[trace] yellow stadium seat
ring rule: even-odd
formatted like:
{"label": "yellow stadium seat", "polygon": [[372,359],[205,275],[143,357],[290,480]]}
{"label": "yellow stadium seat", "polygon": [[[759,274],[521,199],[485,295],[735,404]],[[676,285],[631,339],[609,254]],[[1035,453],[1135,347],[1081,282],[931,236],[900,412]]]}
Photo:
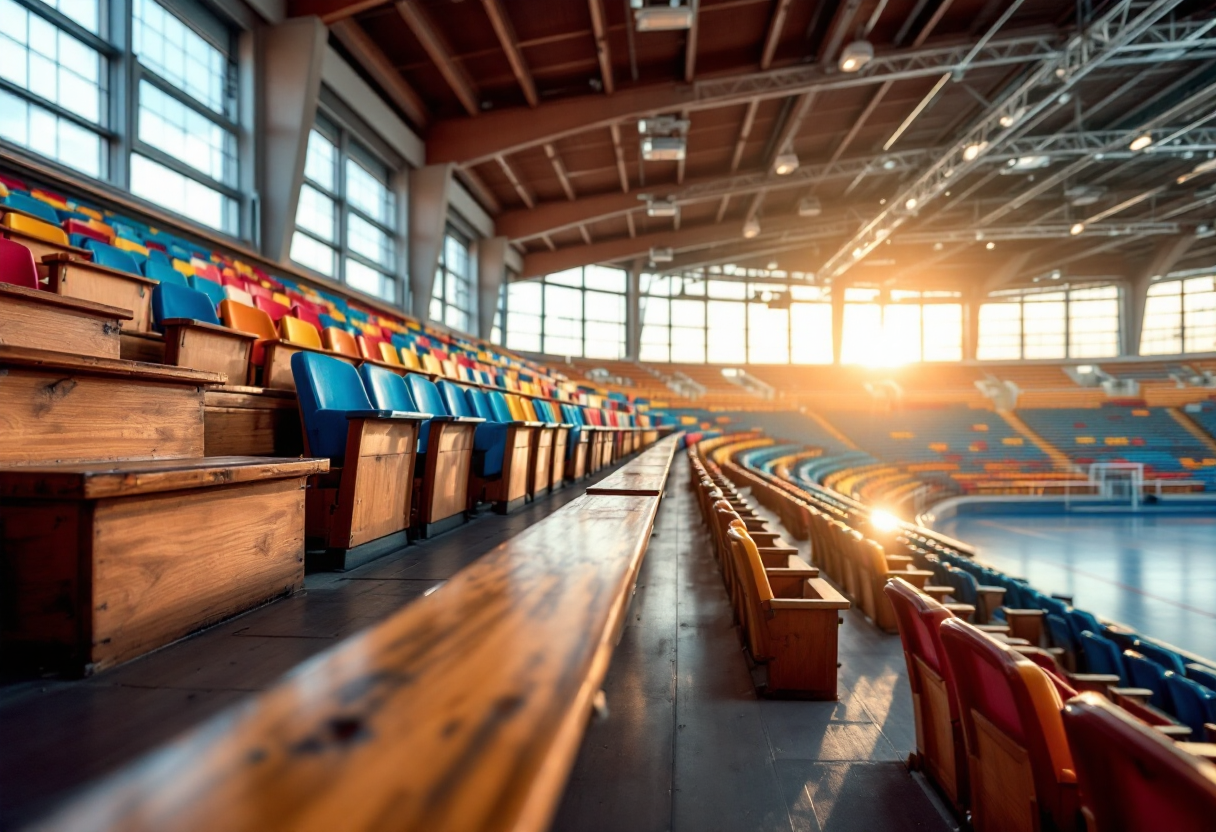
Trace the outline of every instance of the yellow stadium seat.
{"label": "yellow stadium seat", "polygon": [[6,197],[9,195],[9,191],[7,187],[2,183],[0,183],[0,198]]}
{"label": "yellow stadium seat", "polygon": [[1094,437],[1084,436],[1078,436],[1075,440],[1077,444],[1095,444],[1095,440]]}
{"label": "yellow stadium seat", "polygon": [[113,239],[116,235],[114,228],[100,219],[91,218],[86,223],[89,227],[99,231]]}
{"label": "yellow stadium seat", "polygon": [[506,396],[508,408],[513,418],[518,421],[530,421],[527,416],[524,410],[519,396],[513,395]]}
{"label": "yellow stadium seat", "polygon": [[3,217],[3,224],[13,230],[46,242],[65,246],[69,245],[66,233],[59,227],[26,215],[10,212]]}
{"label": "yellow stadium seat", "polygon": [[1004,445],[1017,446],[1021,446],[1025,443],[1022,437],[1006,437],[1001,440]]}
{"label": "yellow stadium seat", "polygon": [[1131,413],[1136,417],[1149,417],[1151,414],[1149,410],[1145,409],[1133,409]]}
{"label": "yellow stadium seat", "polygon": [[972,425],[972,430],[976,432],[987,432],[989,429],[989,425],[982,423],[977,423]]}
{"label": "yellow stadium seat", "polygon": [[99,212],[94,209],[83,206],[76,206],[75,211],[100,222],[104,222],[104,216]]}
{"label": "yellow stadium seat", "polygon": [[196,274],[195,270],[191,263],[173,258],[172,263],[173,268],[188,277],[193,276]]}
{"label": "yellow stadium seat", "polygon": [[272,293],[272,298],[274,301],[290,308],[292,305],[292,301],[290,297],[283,293],[277,291]]}
{"label": "yellow stadium seat", "polygon": [[134,241],[119,237],[113,239],[113,245],[119,249],[144,255],[149,256],[149,250],[144,246]]}
{"label": "yellow stadium seat", "polygon": [[400,352],[401,364],[407,368],[413,370],[421,370],[421,365],[418,356],[412,351],[406,348],[401,348]]}
{"label": "yellow stadium seat", "polygon": [[422,368],[425,372],[437,375],[443,375],[443,370],[437,358],[432,354],[428,354],[421,356],[421,360]]}
{"label": "yellow stadium seat", "polygon": [[279,320],[279,331],[283,340],[295,344],[316,349],[322,349],[322,342],[319,334],[312,324],[287,315]]}
{"label": "yellow stadium seat", "polygon": [[389,342],[385,341],[378,342],[381,361],[396,365],[401,367],[402,363],[397,348]]}

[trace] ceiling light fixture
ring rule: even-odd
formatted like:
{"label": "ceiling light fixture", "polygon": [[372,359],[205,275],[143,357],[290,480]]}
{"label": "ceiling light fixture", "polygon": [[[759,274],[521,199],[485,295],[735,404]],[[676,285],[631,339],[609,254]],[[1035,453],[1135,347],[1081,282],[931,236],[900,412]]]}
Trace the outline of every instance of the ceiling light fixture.
{"label": "ceiling light fixture", "polygon": [[650,250],[650,261],[655,264],[672,262],[674,258],[674,253],[672,247],[652,247]]}
{"label": "ceiling light fixture", "polygon": [[1130,150],[1138,152],[1150,146],[1153,142],[1152,136],[1148,134],[1142,134],[1133,139],[1129,145]]}
{"label": "ceiling light fixture", "polygon": [[636,30],[640,32],[649,32],[687,30],[691,28],[693,17],[691,8],[684,6],[647,6],[640,8],[635,8],[634,14]]}
{"label": "ceiling light fixture", "polygon": [[648,136],[642,139],[642,156],[645,161],[680,161],[685,159],[686,149],[686,140],[681,136]]}
{"label": "ceiling light fixture", "polygon": [[995,242],[989,241],[985,246],[987,250],[991,250],[995,249],[996,245]]}
{"label": "ceiling light fixture", "polygon": [[967,145],[964,149],[963,156],[966,161],[974,161],[988,146],[987,140],[982,142],[974,143]]}
{"label": "ceiling light fixture", "polygon": [[889,171],[894,169],[897,164],[895,160],[890,158],[888,158],[883,161],[881,165],[883,169]]}
{"label": "ceiling light fixture", "polygon": [[838,64],[840,71],[849,73],[857,72],[872,60],[874,56],[873,46],[867,41],[863,40],[850,42],[842,51]]}
{"label": "ceiling light fixture", "polygon": [[742,232],[745,239],[752,239],[759,235],[761,229],[760,224],[757,218],[753,217],[746,220],[743,226]]}
{"label": "ceiling light fixture", "polygon": [[794,152],[786,152],[777,156],[774,163],[774,172],[778,175],[784,176],[790,174],[799,167],[799,158]]}
{"label": "ceiling light fixture", "polygon": [[864,251],[861,247],[857,247],[852,251],[852,255],[854,259],[859,259],[864,255]]}
{"label": "ceiling light fixture", "polygon": [[918,200],[914,197],[909,197],[904,204],[906,209],[910,211],[915,210],[918,204]]}
{"label": "ceiling light fixture", "polygon": [[1082,222],[1076,222],[1070,227],[1069,232],[1071,236],[1077,236],[1083,233],[1086,229],[1086,225]]}
{"label": "ceiling light fixture", "polygon": [[647,216],[652,217],[675,217],[679,211],[678,205],[670,200],[655,199],[648,201],[647,208]]}
{"label": "ceiling light fixture", "polygon": [[809,196],[802,199],[798,206],[798,214],[802,217],[816,217],[820,215],[822,211],[821,203],[818,197],[813,196]]}
{"label": "ceiling light fixture", "polygon": [[779,265],[777,261],[770,261],[766,267],[769,271],[777,270]]}

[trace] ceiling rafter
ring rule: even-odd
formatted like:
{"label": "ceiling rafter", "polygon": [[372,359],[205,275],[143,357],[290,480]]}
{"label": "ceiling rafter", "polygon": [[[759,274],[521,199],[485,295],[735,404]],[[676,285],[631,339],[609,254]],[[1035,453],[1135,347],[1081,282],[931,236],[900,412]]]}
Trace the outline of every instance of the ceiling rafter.
{"label": "ceiling rafter", "polygon": [[620,129],[619,125],[613,123],[610,127],[616,165],[621,189],[623,193],[628,193],[630,189],[629,179],[625,162]]}
{"label": "ceiling rafter", "polygon": [[544,148],[545,152],[568,200],[574,201],[577,197],[562,159],[552,143],[545,143]]}
{"label": "ceiling rafter", "polygon": [[469,115],[476,116],[480,113],[477,91],[463,70],[455,61],[450,47],[428,15],[417,0],[397,0],[395,7]]}
{"label": "ceiling rafter", "polygon": [[539,102],[536,86],[518,43],[518,39],[510,20],[501,4],[501,0],[482,0],[483,5],[514,74],[530,107],[536,107]]}
{"label": "ceiling rafter", "polygon": [[688,5],[691,11],[692,19],[686,37],[684,71],[684,80],[687,84],[694,80],[697,59],[699,16],[699,0],[689,0]]}
{"label": "ceiling rafter", "polygon": [[777,0],[767,31],[759,65],[762,70],[768,69],[771,65],[781,38],[791,0]]}
{"label": "ceiling rafter", "polygon": [[523,203],[530,209],[535,206],[535,199],[531,193],[522,182],[505,156],[495,156],[495,160]]}
{"label": "ceiling rafter", "polygon": [[609,95],[614,94],[615,88],[611,54],[607,38],[607,25],[602,0],[588,0],[588,6],[592,21],[593,33],[604,92]]}
{"label": "ceiling rafter", "polygon": [[387,57],[358,24],[352,20],[342,20],[331,25],[330,30],[339,41],[370,76],[374,79],[408,119],[420,129],[426,129],[430,120],[430,115],[424,102]]}
{"label": "ceiling rafter", "polygon": [[289,0],[287,12],[289,17],[318,16],[323,24],[330,26],[338,22],[349,19],[363,12],[386,5],[390,0]]}

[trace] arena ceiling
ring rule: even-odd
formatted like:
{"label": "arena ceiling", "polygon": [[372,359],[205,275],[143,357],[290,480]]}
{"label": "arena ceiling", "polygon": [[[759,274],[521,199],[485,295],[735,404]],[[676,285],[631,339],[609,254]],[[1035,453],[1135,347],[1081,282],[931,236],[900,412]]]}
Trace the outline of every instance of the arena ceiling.
{"label": "arena ceiling", "polygon": [[[524,258],[524,278],[590,263],[649,261],[654,249],[671,248],[666,270],[725,263],[811,272],[818,283],[891,283],[981,291],[1043,279],[1099,277],[1140,280],[1169,271],[1212,265],[1216,256],[1216,3],[1185,0],[687,0],[689,28],[638,32],[636,0],[290,0],[293,15],[320,15],[335,41],[425,138],[428,163],[449,163]],[[644,160],[644,129],[651,137],[684,139],[682,160]]]}

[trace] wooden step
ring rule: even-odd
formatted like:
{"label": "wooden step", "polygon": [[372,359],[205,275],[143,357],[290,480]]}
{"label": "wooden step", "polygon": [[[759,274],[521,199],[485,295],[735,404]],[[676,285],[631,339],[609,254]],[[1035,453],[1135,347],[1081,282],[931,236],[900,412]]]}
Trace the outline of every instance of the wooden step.
{"label": "wooden step", "polygon": [[151,302],[153,289],[159,282],[148,278],[100,265],[70,254],[52,254],[42,258],[51,291],[61,295],[131,310],[132,318],[122,322],[122,329],[137,332],[152,332]]}
{"label": "wooden step", "polygon": [[304,574],[304,492],[307,476],[329,469],[327,459],[203,458],[0,468],[0,559],[7,586],[0,605],[0,630],[5,647],[0,661],[7,667],[55,669],[84,674],[133,658],[230,616],[301,588]]}
{"label": "wooden step", "polygon": [[559,801],[623,625],[659,504],[655,497],[582,496],[488,553],[433,592],[298,669],[267,691],[204,724],[169,747],[113,776],[41,823],[44,830],[106,830],[221,829],[238,832],[275,828],[365,830],[385,828],[386,817],[394,830],[546,830]]}
{"label": "wooden step", "polygon": [[135,362],[0,345],[0,466],[135,459],[203,457],[204,453],[203,396],[205,385],[224,384],[224,375]]}
{"label": "wooden step", "polygon": [[128,310],[63,296],[47,291],[0,283],[0,345],[57,351],[100,358],[118,359],[120,355],[120,324],[132,317]]}
{"label": "wooden step", "polygon": [[208,456],[300,456],[305,452],[297,398],[293,392],[266,388],[227,385],[208,388],[204,394],[204,453]]}

